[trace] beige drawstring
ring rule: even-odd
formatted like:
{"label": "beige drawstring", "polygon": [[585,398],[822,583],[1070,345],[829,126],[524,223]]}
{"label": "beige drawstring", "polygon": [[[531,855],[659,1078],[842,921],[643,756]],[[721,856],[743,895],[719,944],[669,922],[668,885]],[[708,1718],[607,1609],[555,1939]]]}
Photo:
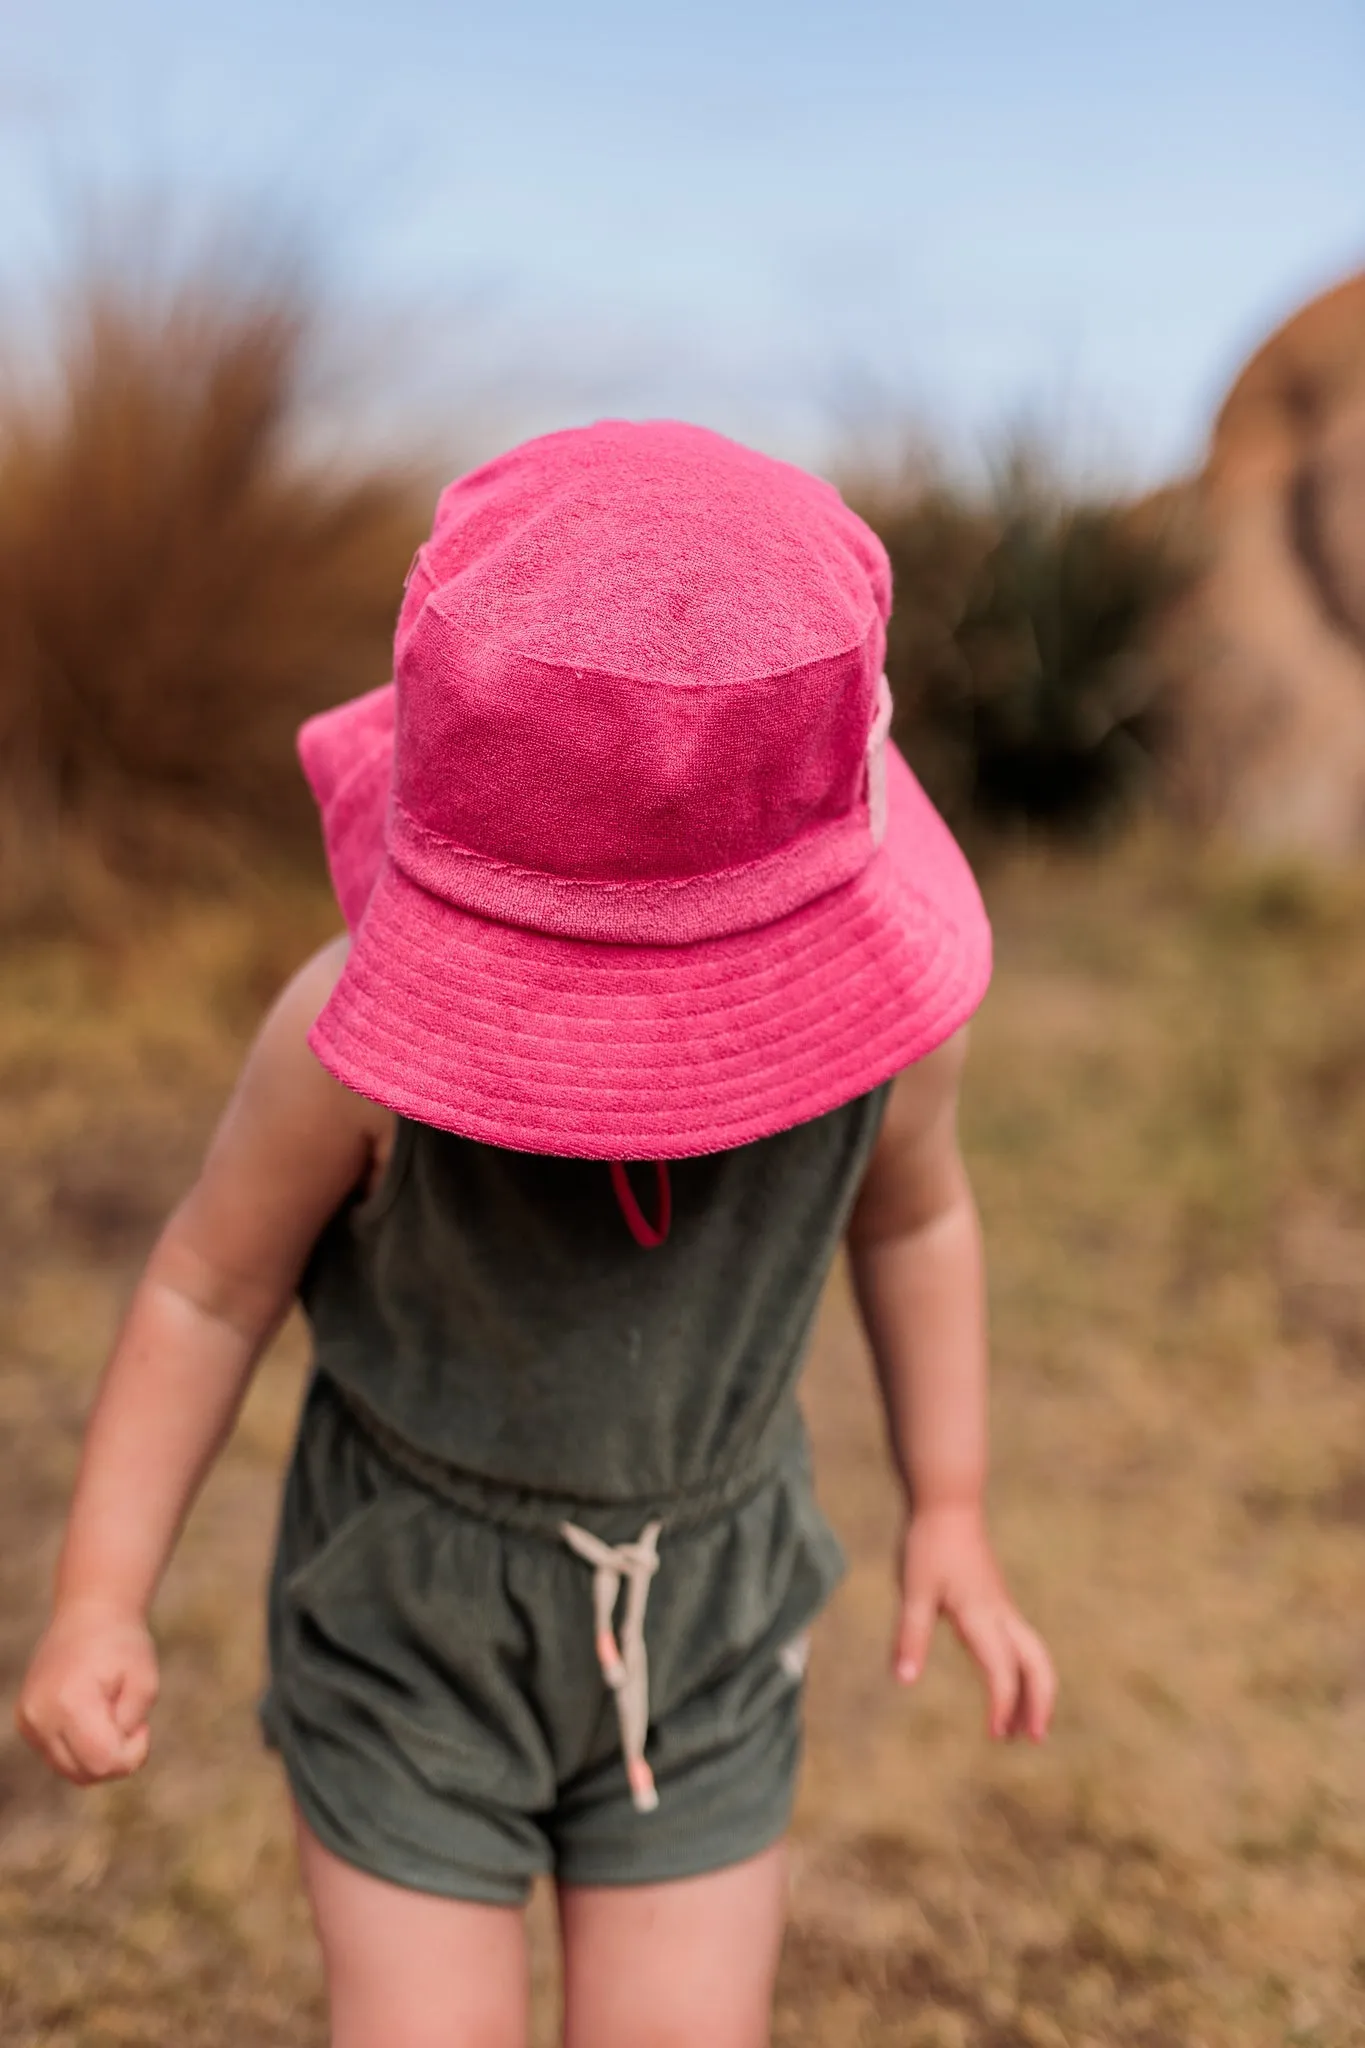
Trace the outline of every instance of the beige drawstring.
{"label": "beige drawstring", "polygon": [[[594,1569],[593,1588],[596,1651],[604,1680],[615,1696],[622,1749],[633,1805],[638,1812],[652,1812],[659,1803],[653,1775],[644,1754],[649,1722],[648,1664],[643,1630],[651,1580],[658,1567],[657,1544],[662,1525],[658,1520],[648,1524],[634,1543],[611,1545],[567,1520],[560,1525],[564,1541]],[[622,1580],[628,1587],[619,1647],[614,1630],[614,1614]]]}

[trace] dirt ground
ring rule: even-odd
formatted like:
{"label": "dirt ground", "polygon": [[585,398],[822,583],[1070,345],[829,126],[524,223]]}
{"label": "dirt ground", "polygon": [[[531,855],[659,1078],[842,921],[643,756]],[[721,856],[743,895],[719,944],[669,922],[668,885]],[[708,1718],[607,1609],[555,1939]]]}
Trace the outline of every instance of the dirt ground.
{"label": "dirt ground", "polygon": [[[774,2034],[783,2048],[1349,2048],[1365,2040],[1365,882],[1239,872],[1154,841],[1085,867],[1021,858],[991,882],[1000,968],[976,1032],[965,1132],[990,1244],[996,1361],[994,1527],[1020,1599],[1052,1638],[1064,1681],[1056,1733],[1043,1751],[990,1748],[974,1681],[946,1639],[910,1697],[887,1680],[897,1511],[843,1277],[832,1282],[806,1387],[823,1497],[849,1551],[850,1574],[817,1632],[792,1905]],[[236,1440],[197,1508],[156,1612],[165,1676],[152,1762],[135,1782],[81,1794],[49,1778],[8,1729],[8,1700],[37,1629],[91,1381],[138,1259],[186,1176],[266,994],[330,920],[323,903],[285,890],[255,906],[165,918],[114,950],[30,941],[0,960],[0,1693],[0,2036],[9,2048],[321,2048],[319,1982],[276,1775],[254,1732],[262,1580],[305,1352],[292,1326],[260,1373]],[[539,2041],[553,2039],[554,1977],[548,1901],[535,1904]]]}

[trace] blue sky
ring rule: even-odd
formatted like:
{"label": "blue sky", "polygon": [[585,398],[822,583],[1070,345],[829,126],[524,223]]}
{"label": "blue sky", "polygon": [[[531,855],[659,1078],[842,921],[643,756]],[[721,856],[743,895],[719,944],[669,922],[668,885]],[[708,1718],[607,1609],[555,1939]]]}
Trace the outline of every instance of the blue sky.
{"label": "blue sky", "polygon": [[157,0],[0,0],[0,285],[18,306],[51,274],[81,208],[162,194],[188,223],[234,208],[303,237],[325,272],[339,330],[362,339],[371,374],[438,439],[472,431],[478,451],[530,429],[605,412],[678,412],[817,463],[848,434],[911,418],[954,451],[968,451],[1023,411],[1057,422],[1082,457],[1151,477],[1193,458],[1226,380],[1261,333],[1306,294],[1365,260],[1365,6],[1318,0],[1288,6],[1191,0],[889,3],[879,0],[690,0],[690,4],[426,4],[426,0],[238,0],[228,9]]}

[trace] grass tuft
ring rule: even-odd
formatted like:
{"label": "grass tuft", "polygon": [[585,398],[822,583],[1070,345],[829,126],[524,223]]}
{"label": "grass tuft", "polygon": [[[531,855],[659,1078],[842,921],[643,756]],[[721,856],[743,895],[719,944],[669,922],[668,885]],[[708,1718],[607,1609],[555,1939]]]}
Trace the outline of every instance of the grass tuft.
{"label": "grass tuft", "polygon": [[383,680],[402,575],[423,525],[415,478],[397,466],[349,472],[304,456],[300,429],[314,334],[304,292],[215,260],[165,286],[113,262],[92,264],[55,320],[51,373],[43,380],[12,378],[0,405],[0,920],[33,922],[74,917],[98,925],[117,912],[127,889],[221,879],[267,848],[297,852],[316,838],[291,739],[309,712]]}

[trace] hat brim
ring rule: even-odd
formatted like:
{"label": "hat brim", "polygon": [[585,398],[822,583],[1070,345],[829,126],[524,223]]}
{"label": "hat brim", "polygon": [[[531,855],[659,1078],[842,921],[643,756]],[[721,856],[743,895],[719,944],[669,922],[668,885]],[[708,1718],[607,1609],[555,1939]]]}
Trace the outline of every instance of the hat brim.
{"label": "hat brim", "polygon": [[343,1084],[407,1117],[507,1149],[600,1159],[672,1159],[732,1148],[816,1117],[883,1082],[948,1038],[976,1009],[990,980],[990,929],[970,867],[900,754],[888,747],[886,839],[861,874],[771,925],[671,948],[582,942],[497,923],[450,906],[413,883],[385,857],[354,933],[348,961],[309,1038],[317,1057]]}

